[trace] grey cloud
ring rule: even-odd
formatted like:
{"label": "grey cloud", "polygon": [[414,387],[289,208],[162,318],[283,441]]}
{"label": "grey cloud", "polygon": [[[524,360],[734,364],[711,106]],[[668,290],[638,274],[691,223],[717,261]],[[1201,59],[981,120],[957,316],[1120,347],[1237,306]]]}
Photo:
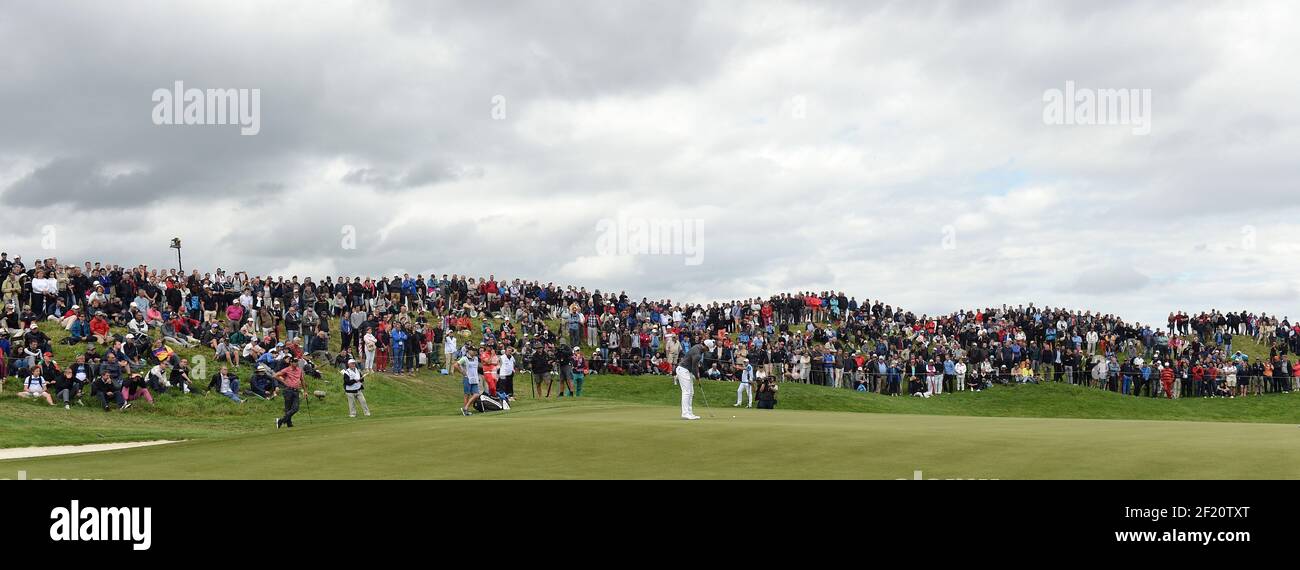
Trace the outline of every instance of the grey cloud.
{"label": "grey cloud", "polygon": [[1117,265],[1110,265],[1090,268],[1081,270],[1067,291],[1091,295],[1112,295],[1135,292],[1144,288],[1151,282],[1151,278],[1131,266]]}
{"label": "grey cloud", "polygon": [[[595,2],[559,7],[553,2],[400,2],[367,4],[364,13],[310,2],[311,20],[279,3],[248,19],[219,5],[144,1],[14,3],[0,22],[0,110],[0,229],[10,249],[39,247],[31,228],[62,219],[60,254],[170,264],[165,239],[181,234],[187,259],[203,267],[334,267],[351,274],[405,268],[516,275],[568,282],[562,268],[592,253],[591,222],[623,207],[643,213],[709,218],[705,264],[689,268],[673,257],[646,257],[584,283],[638,294],[728,298],[790,287],[833,288],[931,313],[1003,302],[1074,302],[1139,313],[1169,302],[1249,302],[1283,307],[1295,274],[1262,253],[1241,256],[1214,246],[1195,253],[1189,244],[1239,240],[1241,224],[1259,225],[1260,242],[1296,233],[1291,193],[1300,179],[1297,117],[1288,105],[1298,88],[1263,57],[1296,53],[1295,36],[1263,30],[1271,23],[1218,1],[1171,9],[1161,2],[667,2]],[[1084,86],[1152,88],[1156,105],[1151,136],[1115,138],[1116,130],[1043,126],[1039,96],[1071,79]],[[260,88],[262,93],[262,133],[248,138],[224,127],[159,127],[149,122],[150,92],[179,79],[197,88]],[[1028,213],[1011,198],[995,209],[984,199],[1034,185],[1054,188],[1060,200]],[[967,214],[979,220],[958,227],[956,251],[940,250],[940,228]],[[809,97],[805,121],[784,116],[783,102],[800,93]],[[1264,3],[1279,22],[1294,18],[1294,5]],[[339,247],[343,225],[358,229],[357,250]],[[1240,262],[1232,278],[1192,268]],[[493,95],[505,96],[508,112],[500,121],[491,115]],[[1258,284],[1266,293],[1253,300],[1234,292]],[[1145,259],[1139,271],[1115,259]],[[176,22],[204,22],[178,33]]]}
{"label": "grey cloud", "polygon": [[472,167],[453,167],[433,160],[419,164],[408,170],[400,171],[372,168],[360,168],[350,171],[340,179],[347,184],[370,187],[384,191],[395,191],[421,187],[468,178],[481,178],[484,174],[482,168]]}

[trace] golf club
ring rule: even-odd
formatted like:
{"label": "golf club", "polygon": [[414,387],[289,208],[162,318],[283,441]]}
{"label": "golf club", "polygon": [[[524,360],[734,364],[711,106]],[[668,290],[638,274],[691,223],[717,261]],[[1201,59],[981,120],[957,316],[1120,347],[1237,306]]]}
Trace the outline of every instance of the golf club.
{"label": "golf club", "polygon": [[700,389],[699,392],[705,404],[707,415],[712,419],[716,419],[712,411],[705,393],[704,386],[705,381],[703,377],[698,377],[697,380]]}
{"label": "golf club", "polygon": [[[302,376],[299,399],[303,403],[301,411],[304,418],[308,413],[310,406],[309,402],[313,396],[308,387],[307,375],[304,373]],[[298,359],[297,366],[301,369],[304,367],[305,359]]]}

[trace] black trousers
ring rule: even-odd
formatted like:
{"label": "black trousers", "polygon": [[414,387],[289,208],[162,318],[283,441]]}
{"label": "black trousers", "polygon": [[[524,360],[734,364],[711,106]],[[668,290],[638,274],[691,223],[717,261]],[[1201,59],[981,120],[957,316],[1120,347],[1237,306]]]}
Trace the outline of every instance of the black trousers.
{"label": "black trousers", "polygon": [[284,415],[281,419],[282,426],[293,427],[292,418],[299,410],[300,398],[300,390],[292,388],[286,388],[281,391],[284,402]]}
{"label": "black trousers", "polygon": [[[105,409],[109,409],[109,397],[102,392],[99,392],[94,395],[99,399],[101,406]],[[112,397],[116,405],[121,406],[124,402],[121,390],[119,389],[113,393]]]}

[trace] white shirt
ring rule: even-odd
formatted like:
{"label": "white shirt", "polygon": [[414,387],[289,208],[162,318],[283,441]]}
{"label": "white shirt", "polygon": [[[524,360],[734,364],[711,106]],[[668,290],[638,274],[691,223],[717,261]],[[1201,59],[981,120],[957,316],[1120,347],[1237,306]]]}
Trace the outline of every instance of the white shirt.
{"label": "white shirt", "polygon": [[508,376],[514,373],[515,363],[514,356],[502,354],[500,358],[500,363],[499,376]]}
{"label": "white shirt", "polygon": [[53,278],[44,278],[40,279],[32,279],[32,291],[35,293],[46,293],[57,294],[57,280]]}
{"label": "white shirt", "polygon": [[341,370],[344,380],[344,389],[350,391],[354,391],[362,389],[361,382],[361,373],[359,369],[351,368]]}
{"label": "white shirt", "polygon": [[458,361],[465,373],[465,378],[469,384],[479,384],[478,373],[478,369],[479,363],[478,359],[472,359],[463,355]]}

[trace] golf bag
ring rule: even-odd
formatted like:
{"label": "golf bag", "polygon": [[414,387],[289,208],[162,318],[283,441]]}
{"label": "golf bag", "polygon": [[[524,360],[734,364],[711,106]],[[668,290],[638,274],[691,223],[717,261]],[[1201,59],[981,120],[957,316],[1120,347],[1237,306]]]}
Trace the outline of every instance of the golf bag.
{"label": "golf bag", "polygon": [[496,398],[483,393],[474,403],[473,406],[477,412],[491,412],[509,410],[509,404],[505,400]]}

